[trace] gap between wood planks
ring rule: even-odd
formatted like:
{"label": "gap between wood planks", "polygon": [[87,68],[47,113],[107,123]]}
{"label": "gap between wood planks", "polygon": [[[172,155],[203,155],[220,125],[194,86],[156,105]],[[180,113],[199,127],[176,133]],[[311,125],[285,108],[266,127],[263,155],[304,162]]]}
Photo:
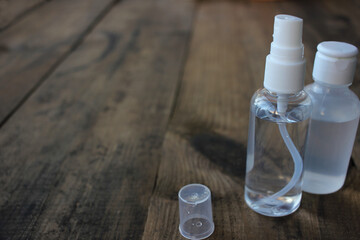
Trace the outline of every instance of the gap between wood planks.
{"label": "gap between wood planks", "polygon": [[[45,4],[53,0],[43,0],[27,8],[25,6],[25,9],[21,11],[11,19],[1,27],[0,28],[0,32],[5,30],[7,29],[18,22],[20,20],[30,13],[34,11]],[[16,3],[15,4],[16,6]]]}
{"label": "gap between wood planks", "polygon": [[[169,3],[163,0],[150,2],[142,1],[124,1],[116,6],[94,30],[74,53],[65,60],[3,128],[7,135],[1,136],[5,143],[15,135],[17,123],[24,126],[22,140],[37,131],[38,142],[30,141],[18,154],[6,149],[7,166],[15,180],[4,179],[11,185],[8,189],[17,189],[15,193],[9,192],[7,199],[11,203],[2,209],[12,222],[4,220],[4,232],[15,233],[23,237],[27,235],[47,239],[54,235],[91,236],[99,235],[130,237],[141,236],[148,205],[159,160],[159,150],[172,105],[184,55],[186,51],[185,47],[191,28],[191,13],[193,9],[191,1],[177,0]],[[97,56],[111,43],[108,38],[102,38],[109,31],[119,37],[119,42],[108,57],[96,62]],[[113,77],[109,78],[108,74],[120,60],[121,64]],[[88,63],[88,55],[95,65],[77,70]],[[26,155],[27,149],[32,152],[30,161]],[[26,171],[27,175],[19,179],[20,174]],[[98,146],[105,149],[98,154]],[[25,118],[33,124],[26,124]],[[11,161],[13,155],[18,161]],[[23,232],[19,231],[19,227],[24,228]],[[126,53],[126,60],[121,60]],[[138,36],[135,40],[132,35]],[[100,223],[99,216],[103,219]]]}
{"label": "gap between wood planks", "polygon": [[[69,50],[64,53],[59,58],[49,69],[24,96],[15,106],[3,119],[0,123],[0,129],[11,117],[27,100],[42,84],[56,69],[59,65],[63,62],[80,46],[83,41],[91,32],[96,26],[110,11],[113,7],[122,0],[113,0],[109,5],[104,8],[99,14],[79,36],[77,40],[70,46]],[[34,10],[46,3],[44,2],[37,5],[33,10]]]}
{"label": "gap between wood planks", "polygon": [[[168,130],[171,122],[174,116],[175,111],[177,107],[182,84],[182,82],[184,75],[186,63],[188,59],[190,51],[190,46],[193,35],[194,29],[194,23],[197,16],[199,3],[196,2],[193,11],[191,15],[192,16],[191,23],[191,30],[187,37],[184,56],[182,60],[180,69],[181,69],[179,76],[177,80],[175,92],[171,107],[169,116],[165,129],[165,134]],[[151,194],[150,198],[152,197],[155,191],[157,184],[158,177],[161,161],[161,159],[157,167],[156,174]],[[161,144],[162,147],[165,138],[163,138]]]}

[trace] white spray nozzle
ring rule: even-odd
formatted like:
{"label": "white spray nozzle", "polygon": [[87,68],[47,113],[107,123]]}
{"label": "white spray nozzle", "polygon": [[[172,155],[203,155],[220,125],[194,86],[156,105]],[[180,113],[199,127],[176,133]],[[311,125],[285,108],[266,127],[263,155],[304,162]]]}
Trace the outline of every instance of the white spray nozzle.
{"label": "white spray nozzle", "polygon": [[275,16],[274,26],[273,43],[277,46],[287,48],[297,48],[302,47],[302,34],[303,20],[300,18],[294,16],[286,15],[282,15],[284,14]]}
{"label": "white spray nozzle", "polygon": [[280,94],[292,94],[300,91],[304,88],[305,65],[305,60],[303,57],[304,48],[302,42],[302,34],[303,20],[300,18],[288,15],[275,15],[273,41],[271,44],[270,54],[267,56],[266,61],[264,81],[264,87],[273,92]]}

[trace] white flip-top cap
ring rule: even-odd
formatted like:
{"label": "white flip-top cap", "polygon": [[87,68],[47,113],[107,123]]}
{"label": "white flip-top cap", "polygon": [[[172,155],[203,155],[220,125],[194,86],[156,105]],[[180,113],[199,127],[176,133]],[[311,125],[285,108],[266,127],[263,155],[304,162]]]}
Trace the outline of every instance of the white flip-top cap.
{"label": "white flip-top cap", "polygon": [[305,60],[303,57],[304,50],[302,42],[302,37],[303,19],[293,16],[281,14],[282,15],[275,15],[273,41],[271,44],[271,50],[269,55],[267,56],[266,61],[264,81],[264,87],[273,92],[280,94],[289,94],[298,92],[302,90],[304,86],[305,66]]}
{"label": "white flip-top cap", "polygon": [[356,47],[350,44],[342,42],[330,41],[326,41],[328,42],[323,42],[318,45],[314,63],[313,75],[313,79],[316,81],[322,82],[335,85],[349,85],[352,83],[355,73],[358,50]]}

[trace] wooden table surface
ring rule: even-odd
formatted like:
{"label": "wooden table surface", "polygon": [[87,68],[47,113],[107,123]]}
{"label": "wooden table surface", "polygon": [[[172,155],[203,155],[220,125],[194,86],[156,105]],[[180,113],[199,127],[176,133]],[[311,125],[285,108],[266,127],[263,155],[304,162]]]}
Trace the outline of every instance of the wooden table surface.
{"label": "wooden table surface", "polygon": [[[358,133],[345,185],[342,190],[330,195],[317,196],[304,193],[300,209],[290,216],[279,218],[264,217],[250,210],[244,202],[244,183],[249,106],[250,98],[256,89],[262,87],[265,58],[269,51],[273,28],[273,17],[281,12],[304,18],[304,41],[307,64],[306,83],[310,83],[315,50],[318,43],[327,40],[345,41],[360,46],[360,0],[343,1],[325,0],[261,2],[251,1],[137,0],[27,0],[12,1],[0,1],[0,239],[180,239],[177,192],[184,185],[197,182],[207,185],[212,192],[215,233],[208,239],[360,239],[360,135]],[[359,63],[352,90],[360,94],[360,68]]]}

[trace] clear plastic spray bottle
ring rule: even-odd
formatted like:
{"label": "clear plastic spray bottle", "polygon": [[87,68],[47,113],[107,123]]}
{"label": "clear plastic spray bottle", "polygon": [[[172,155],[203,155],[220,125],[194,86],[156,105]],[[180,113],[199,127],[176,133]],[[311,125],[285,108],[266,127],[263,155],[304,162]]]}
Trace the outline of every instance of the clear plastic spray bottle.
{"label": "clear plastic spray bottle", "polygon": [[303,167],[303,150],[309,118],[311,111],[311,101],[307,94],[303,91],[305,70],[305,60],[303,56],[304,50],[302,42],[302,19],[287,15],[275,15],[273,40],[270,53],[266,59],[264,82],[264,88],[257,91],[252,97],[251,105],[248,140],[245,191],[245,201],[250,208],[263,215],[275,217],[283,216],[293,213],[299,207],[302,195],[301,190]]}
{"label": "clear plastic spray bottle", "polygon": [[343,186],[356,134],[360,112],[360,103],[358,97],[348,88],[352,83],[355,74],[357,49],[355,46],[341,42],[323,42],[318,45],[318,50],[315,59],[313,73],[314,84],[307,85],[305,89],[311,98],[313,103],[313,110],[311,116],[309,129],[305,148],[303,190],[310,193],[319,194],[328,194],[337,191]]}

